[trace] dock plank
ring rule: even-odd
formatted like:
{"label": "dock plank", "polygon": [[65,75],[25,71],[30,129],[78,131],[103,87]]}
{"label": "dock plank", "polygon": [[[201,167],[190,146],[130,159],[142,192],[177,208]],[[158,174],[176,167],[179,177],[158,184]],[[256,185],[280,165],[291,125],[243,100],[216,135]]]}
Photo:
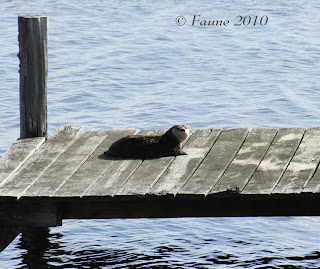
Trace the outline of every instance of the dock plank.
{"label": "dock plank", "polygon": [[319,167],[309,182],[307,182],[305,187],[303,188],[302,192],[306,194],[307,193],[312,193],[317,194],[315,193],[320,193],[320,170]]}
{"label": "dock plank", "polygon": [[38,179],[21,194],[18,196],[29,197],[37,197],[52,196],[56,190],[78,170],[91,155],[100,144],[106,137],[109,131],[86,131],[83,135],[70,146]]}
{"label": "dock plank", "polygon": [[272,192],[273,193],[290,193],[292,194],[301,192],[313,175],[319,163],[320,155],[320,128],[309,128],[306,132],[299,147],[282,177]]}
{"label": "dock plank", "polygon": [[0,162],[0,187],[16,172],[20,169],[20,168],[28,159],[45,141],[45,137],[38,137],[34,138],[29,138],[18,140],[14,143],[8,151],[1,157]]}
{"label": "dock plank", "polygon": [[210,194],[221,192],[229,190],[233,190],[242,191],[245,186],[250,179],[253,174],[256,170],[262,159],[265,155],[271,144],[276,134],[277,130],[273,129],[268,129],[258,128],[251,131],[248,137],[224,174],[217,183],[211,191]]}
{"label": "dock plank", "polygon": [[278,132],[266,155],[260,164],[258,168],[242,192],[242,194],[270,194],[281,177],[285,171],[298,147],[302,139],[305,132],[305,128],[281,128]]}
{"label": "dock plank", "polygon": [[1,186],[0,191],[0,197],[17,197],[48,169],[52,163],[54,163],[59,156],[75,141],[76,141],[81,134],[82,130],[82,127],[74,126],[64,126],[56,128],[52,136],[35,152],[11,178]]}
{"label": "dock plank", "polygon": [[223,130],[219,136],[217,140],[211,149],[206,157],[196,171],[178,193],[178,195],[182,195],[207,196],[211,189],[218,181],[224,173],[227,168],[239,150],[245,139],[248,133],[248,129],[242,128],[235,129]]}
{"label": "dock plank", "polygon": [[169,157],[155,158],[148,158],[144,160],[142,164],[138,167],[130,177],[119,189],[114,196],[134,196],[137,198],[143,196],[153,185],[160,177],[165,171],[174,159],[176,157],[170,156]]}
{"label": "dock plank", "polygon": [[185,145],[184,150],[188,155],[177,156],[153,187],[149,190],[147,194],[160,196],[161,195],[176,195],[180,189],[193,174],[204,159],[211,148],[217,139],[219,135],[221,130],[210,130],[196,130],[195,131]]}
{"label": "dock plank", "polygon": [[[137,133],[139,131],[136,129],[123,129],[121,130],[114,130],[107,133],[107,136],[94,152],[72,177],[67,180],[54,192],[52,196],[59,197],[82,197],[88,188],[89,189],[94,182],[110,168],[114,161],[114,159],[103,154],[111,145],[114,142],[122,137],[133,134]],[[100,186],[98,186],[98,190],[100,190]]]}
{"label": "dock plank", "polygon": [[[130,177],[138,168],[144,161],[141,159],[124,159],[120,158],[106,157],[106,162],[110,163],[106,168],[104,172],[85,192],[82,196],[85,198],[90,197],[113,197],[118,190]],[[140,135],[160,135],[164,133],[164,130],[143,130],[138,133]]]}

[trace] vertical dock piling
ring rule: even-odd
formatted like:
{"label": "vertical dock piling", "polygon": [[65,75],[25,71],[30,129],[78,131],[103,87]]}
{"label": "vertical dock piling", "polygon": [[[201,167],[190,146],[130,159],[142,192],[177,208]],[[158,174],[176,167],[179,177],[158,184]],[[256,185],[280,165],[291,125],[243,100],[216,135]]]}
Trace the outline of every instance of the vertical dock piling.
{"label": "vertical dock piling", "polygon": [[18,18],[19,36],[19,52],[18,56],[20,60],[20,138],[37,137],[47,137],[47,88],[48,66],[48,18],[44,16],[24,15],[20,15]]}

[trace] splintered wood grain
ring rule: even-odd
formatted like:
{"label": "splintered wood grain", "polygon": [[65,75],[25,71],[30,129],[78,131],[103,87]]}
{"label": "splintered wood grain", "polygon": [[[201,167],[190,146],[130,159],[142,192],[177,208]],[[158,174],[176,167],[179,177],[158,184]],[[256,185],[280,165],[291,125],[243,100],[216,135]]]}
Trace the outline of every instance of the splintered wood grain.
{"label": "splintered wood grain", "polygon": [[34,138],[29,138],[18,140],[14,143],[8,151],[1,157],[0,162],[0,187],[17,171],[27,160],[45,141],[45,137],[38,137]]}
{"label": "splintered wood grain", "polygon": [[87,131],[64,152],[26,191],[19,196],[30,197],[35,197],[52,196],[55,191],[78,170],[91,155],[100,144],[106,137],[109,131]]}
{"label": "splintered wood grain", "polygon": [[[101,196],[108,197],[112,197],[117,191],[130,177],[137,169],[141,165],[143,161],[142,159],[128,159],[109,157],[105,156],[106,167],[102,175],[96,180],[93,183],[82,195],[84,197],[97,197]],[[138,133],[140,135],[160,135],[164,133],[164,130],[143,130]]]}
{"label": "splintered wood grain", "polygon": [[143,162],[129,178],[119,189],[114,196],[128,196],[130,195],[141,196],[145,194],[159,178],[163,174],[175,157],[171,156],[167,157],[146,159]]}
{"label": "splintered wood grain", "polygon": [[13,197],[17,197],[26,189],[51,166],[62,153],[73,143],[78,139],[82,132],[82,128],[77,126],[63,126],[55,129],[54,133],[23,165],[8,181],[0,187],[0,196]]}
{"label": "splintered wood grain", "polygon": [[[99,177],[109,170],[115,161],[113,158],[104,155],[104,152],[107,151],[111,144],[122,137],[133,134],[137,133],[139,131],[136,129],[124,129],[120,130],[114,130],[107,133],[107,136],[94,152],[82,166],[78,169],[74,175],[63,183],[53,194],[53,196],[66,197],[81,197],[92,184],[99,179]],[[100,188],[100,186],[97,187]]]}
{"label": "splintered wood grain", "polygon": [[221,178],[211,191],[210,194],[221,192],[229,190],[237,190],[241,191],[245,186],[257,168],[262,159],[265,155],[273,140],[276,134],[277,130],[271,129],[262,129],[253,129],[250,133],[247,139]]}
{"label": "splintered wood grain", "polygon": [[242,192],[244,194],[270,194],[277,183],[280,179],[286,169],[298,147],[305,132],[305,129],[299,128],[281,128],[278,132],[266,155],[260,164],[258,168]]}
{"label": "splintered wood grain", "polygon": [[307,184],[311,178],[315,171],[319,163],[320,153],[320,128],[309,128],[305,133],[300,145],[285,172],[276,186],[272,192],[273,193],[300,193]]}
{"label": "splintered wood grain", "polygon": [[165,171],[156,183],[148,192],[148,194],[155,195],[164,195],[168,194],[175,195],[178,191],[192,175],[203,160],[217,139],[220,133],[220,130],[196,130],[192,135],[185,145],[184,150],[188,155],[177,156],[167,169]]}
{"label": "splintered wood grain", "polygon": [[201,164],[195,172],[178,193],[178,195],[198,195],[205,196],[217,182],[223,174],[239,150],[245,139],[248,133],[248,129],[241,128],[237,129],[223,130],[220,134],[217,140]]}

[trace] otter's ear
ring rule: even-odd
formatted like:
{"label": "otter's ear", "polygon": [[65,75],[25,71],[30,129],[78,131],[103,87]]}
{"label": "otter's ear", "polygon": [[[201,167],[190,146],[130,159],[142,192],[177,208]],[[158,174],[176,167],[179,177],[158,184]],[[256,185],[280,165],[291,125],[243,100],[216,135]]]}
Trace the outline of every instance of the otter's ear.
{"label": "otter's ear", "polygon": [[166,131],[165,135],[168,136],[174,136],[173,132],[173,128],[175,127],[171,127],[168,131]]}

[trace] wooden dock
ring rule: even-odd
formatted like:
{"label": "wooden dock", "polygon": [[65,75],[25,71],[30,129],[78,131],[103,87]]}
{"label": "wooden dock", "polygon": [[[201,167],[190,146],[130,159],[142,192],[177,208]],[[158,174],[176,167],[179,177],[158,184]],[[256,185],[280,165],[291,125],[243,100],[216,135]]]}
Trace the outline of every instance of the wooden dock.
{"label": "wooden dock", "polygon": [[62,219],[105,218],[237,216],[293,216],[320,215],[320,173],[318,169],[320,158],[320,128],[311,128],[306,130],[301,128],[267,129],[259,128],[250,130],[244,128],[223,130],[215,129],[194,130],[184,145],[184,149],[189,155],[151,159],[118,159],[105,156],[103,152],[118,138],[131,134],[161,134],[166,130],[144,130],[126,129],[107,131],[101,130],[87,131],[82,134],[82,128],[75,126],[58,127],[50,138],[30,138],[18,140],[0,160],[0,227],[15,225],[44,227],[61,225]]}

